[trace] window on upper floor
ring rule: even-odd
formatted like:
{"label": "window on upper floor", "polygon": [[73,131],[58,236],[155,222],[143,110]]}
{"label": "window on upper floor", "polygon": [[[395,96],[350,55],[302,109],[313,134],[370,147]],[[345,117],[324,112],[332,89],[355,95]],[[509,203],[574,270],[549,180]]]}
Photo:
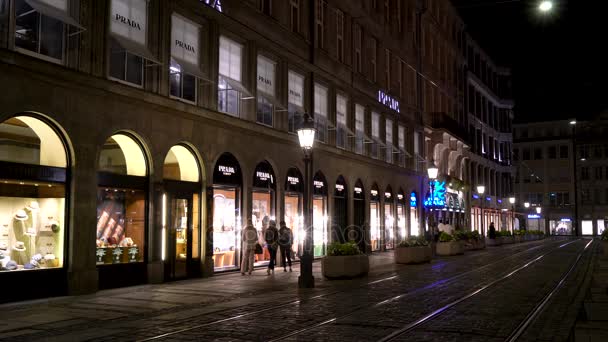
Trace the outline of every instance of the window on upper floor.
{"label": "window on upper floor", "polygon": [[385,77],[384,79],[386,83],[385,85],[387,90],[390,90],[391,86],[391,54],[389,49],[385,49],[385,62],[384,60],[385,68]]}
{"label": "window on upper floor", "polygon": [[371,79],[373,82],[377,82],[377,41],[374,37],[370,37],[370,54],[369,58],[370,62],[370,75]]}
{"label": "window on upper floor", "polygon": [[[57,0],[48,4],[41,1],[31,2],[23,0],[14,0],[15,18],[15,31],[14,42],[16,50],[28,54],[56,63],[63,63],[64,58],[65,30],[70,24],[79,28],[77,22],[69,16],[69,0]],[[4,1],[8,9],[9,1]]]}
{"label": "window on upper floor", "polygon": [[513,161],[519,161],[519,150],[518,148],[514,148],[513,151]]}
{"label": "window on upper floor", "polygon": [[522,153],[522,160],[526,161],[531,159],[530,156],[530,148],[523,148]]}
{"label": "window on upper floor", "polygon": [[395,3],[396,7],[395,12],[396,21],[397,21],[398,32],[401,33],[403,32],[402,13],[402,0],[396,0]]}
{"label": "window on upper floor", "polygon": [[336,55],[339,62],[344,62],[344,12],[336,8]]}
{"label": "window on upper floor", "polygon": [[393,142],[393,128],[394,130],[393,121],[390,119],[386,119],[385,122],[385,152],[386,150],[385,161],[388,163],[393,163],[393,151],[394,153],[393,147],[394,143]]}
{"label": "window on upper floor", "polygon": [[376,112],[372,112],[371,132],[373,141],[371,145],[371,154],[372,158],[377,159],[379,158],[380,144],[380,114]]}
{"label": "window on upper floor", "polygon": [[594,179],[596,180],[600,180],[602,179],[603,167],[599,166],[595,166],[597,167],[594,167]]}
{"label": "window on upper floor", "polygon": [[300,31],[300,0],[289,0],[290,2],[290,23],[291,31],[297,33],[301,32]]}
{"label": "window on upper floor", "polygon": [[355,152],[358,154],[365,154],[365,147],[364,149],[366,137],[365,132],[365,107],[359,104],[355,104]]}
{"label": "window on upper floor", "polygon": [[542,148],[539,147],[534,149],[534,160],[539,160],[543,159],[543,153]]}
{"label": "window on upper floor", "polygon": [[354,46],[354,67],[356,72],[361,73],[362,71],[362,46],[363,40],[362,27],[358,24],[353,24],[354,38],[353,44]]}
{"label": "window on upper floor", "polygon": [[242,66],[243,46],[240,44],[224,36],[220,36],[219,43],[219,64],[218,87],[218,110],[231,115],[239,117],[241,114],[241,107],[240,103],[246,89],[242,86]]}
{"label": "window on upper floor", "polygon": [[557,150],[556,146],[549,146],[547,150],[548,158],[551,159],[556,159],[557,157]]}
{"label": "window on upper floor", "polygon": [[390,0],[384,0],[384,14],[385,22],[388,24],[390,24],[390,16],[391,12],[390,5]]}
{"label": "window on upper floor", "polygon": [[327,5],[325,0],[316,0],[315,5],[316,3],[316,27],[315,31],[316,37],[316,44],[317,48],[324,49],[325,47],[325,18],[325,12]]}
{"label": "window on upper floor", "polygon": [[327,142],[328,122],[328,89],[321,85],[315,83],[314,90],[314,116],[316,128],[316,139],[321,142]]}
{"label": "window on upper floor", "polygon": [[275,92],[276,62],[273,61],[263,56],[258,55],[257,60],[257,101],[256,122],[269,126],[273,126],[273,114],[276,101]]}
{"label": "window on upper floor", "polygon": [[347,124],[348,120],[348,101],[346,97],[342,95],[338,94],[336,97],[336,145],[338,148],[347,149],[349,148],[348,143],[348,128]]}
{"label": "window on upper floor", "polygon": [[406,143],[405,145],[406,138],[406,134],[405,127],[401,125],[398,125],[398,138],[399,160],[399,165],[405,168],[406,148]]}
{"label": "window on upper floor", "polygon": [[587,167],[581,167],[581,179],[584,180],[588,180],[590,179],[589,172],[589,168]]}
{"label": "window on upper floor", "polygon": [[304,89],[305,77],[291,70],[289,70],[288,75],[288,128],[289,132],[296,133],[298,128],[300,128],[303,119],[304,107]]}
{"label": "window on upper floor", "polygon": [[272,16],[272,0],[259,0],[259,10],[264,14],[270,16]]}
{"label": "window on upper floor", "polygon": [[182,99],[192,103],[196,103],[197,95],[197,77],[204,77],[200,67],[199,55],[200,28],[198,25],[183,17],[177,14],[173,14],[171,18],[171,35],[172,39],[171,52],[171,59],[169,69],[170,96]]}
{"label": "window on upper floor", "polygon": [[567,145],[562,145],[559,147],[560,153],[560,157],[561,159],[565,159],[569,158],[569,149]]}

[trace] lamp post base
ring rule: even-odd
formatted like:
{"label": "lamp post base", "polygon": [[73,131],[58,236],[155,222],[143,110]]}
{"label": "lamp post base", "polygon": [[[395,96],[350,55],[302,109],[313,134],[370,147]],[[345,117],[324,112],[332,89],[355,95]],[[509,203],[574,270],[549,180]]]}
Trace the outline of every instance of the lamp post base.
{"label": "lamp post base", "polygon": [[301,270],[300,275],[298,278],[298,284],[299,288],[315,288],[315,283],[314,278],[312,272],[312,265],[313,257],[309,254],[305,254],[301,256],[300,264]]}

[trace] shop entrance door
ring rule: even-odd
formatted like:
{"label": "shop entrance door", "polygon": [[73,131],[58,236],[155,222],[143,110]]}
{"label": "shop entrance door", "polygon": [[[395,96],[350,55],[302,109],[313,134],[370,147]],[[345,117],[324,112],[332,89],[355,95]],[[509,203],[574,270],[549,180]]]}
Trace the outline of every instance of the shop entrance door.
{"label": "shop entrance door", "polygon": [[362,199],[354,199],[354,226],[358,233],[358,243],[359,249],[363,252],[367,252],[368,248],[366,247],[369,245],[368,240],[367,234],[365,230],[365,201]]}

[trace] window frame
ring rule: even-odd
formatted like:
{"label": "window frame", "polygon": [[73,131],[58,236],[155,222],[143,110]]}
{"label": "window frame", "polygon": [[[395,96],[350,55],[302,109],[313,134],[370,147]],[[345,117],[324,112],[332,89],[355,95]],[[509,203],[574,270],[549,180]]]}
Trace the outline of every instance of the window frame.
{"label": "window frame", "polygon": [[[38,33],[37,50],[39,51],[41,47],[42,18],[45,17],[61,22],[62,26],[61,41],[61,59],[57,59],[41,53],[17,46],[16,41],[16,34],[17,18],[15,1],[9,1],[8,14],[9,18],[13,16],[12,24],[9,23],[13,32],[12,37],[9,37],[9,41],[12,41],[13,50],[22,54],[37,58],[49,62],[61,65],[65,65],[66,57],[66,43],[67,39],[66,35],[67,29],[66,31],[67,24],[55,18],[49,17],[39,12],[32,8],[30,11],[38,16],[38,26],[37,24]],[[11,4],[15,8],[11,11]],[[31,6],[23,0],[26,5]]]}
{"label": "window frame", "polygon": [[[195,105],[198,103],[199,81],[198,77],[195,76],[182,71],[179,72],[180,76],[180,91],[182,96],[176,96],[171,93],[171,79],[172,71],[169,67],[169,98],[185,102],[186,103]],[[184,91],[183,92],[184,82],[184,75],[194,78],[194,100],[185,99],[183,96]],[[175,61],[175,64],[180,64]],[[170,64],[171,66],[171,61]]]}

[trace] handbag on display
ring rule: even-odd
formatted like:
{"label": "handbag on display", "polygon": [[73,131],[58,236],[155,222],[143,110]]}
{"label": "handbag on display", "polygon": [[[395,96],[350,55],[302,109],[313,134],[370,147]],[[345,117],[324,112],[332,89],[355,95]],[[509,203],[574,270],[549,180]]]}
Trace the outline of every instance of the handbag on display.
{"label": "handbag on display", "polygon": [[255,254],[263,254],[263,250],[261,245],[258,243],[256,243],[255,248]]}

